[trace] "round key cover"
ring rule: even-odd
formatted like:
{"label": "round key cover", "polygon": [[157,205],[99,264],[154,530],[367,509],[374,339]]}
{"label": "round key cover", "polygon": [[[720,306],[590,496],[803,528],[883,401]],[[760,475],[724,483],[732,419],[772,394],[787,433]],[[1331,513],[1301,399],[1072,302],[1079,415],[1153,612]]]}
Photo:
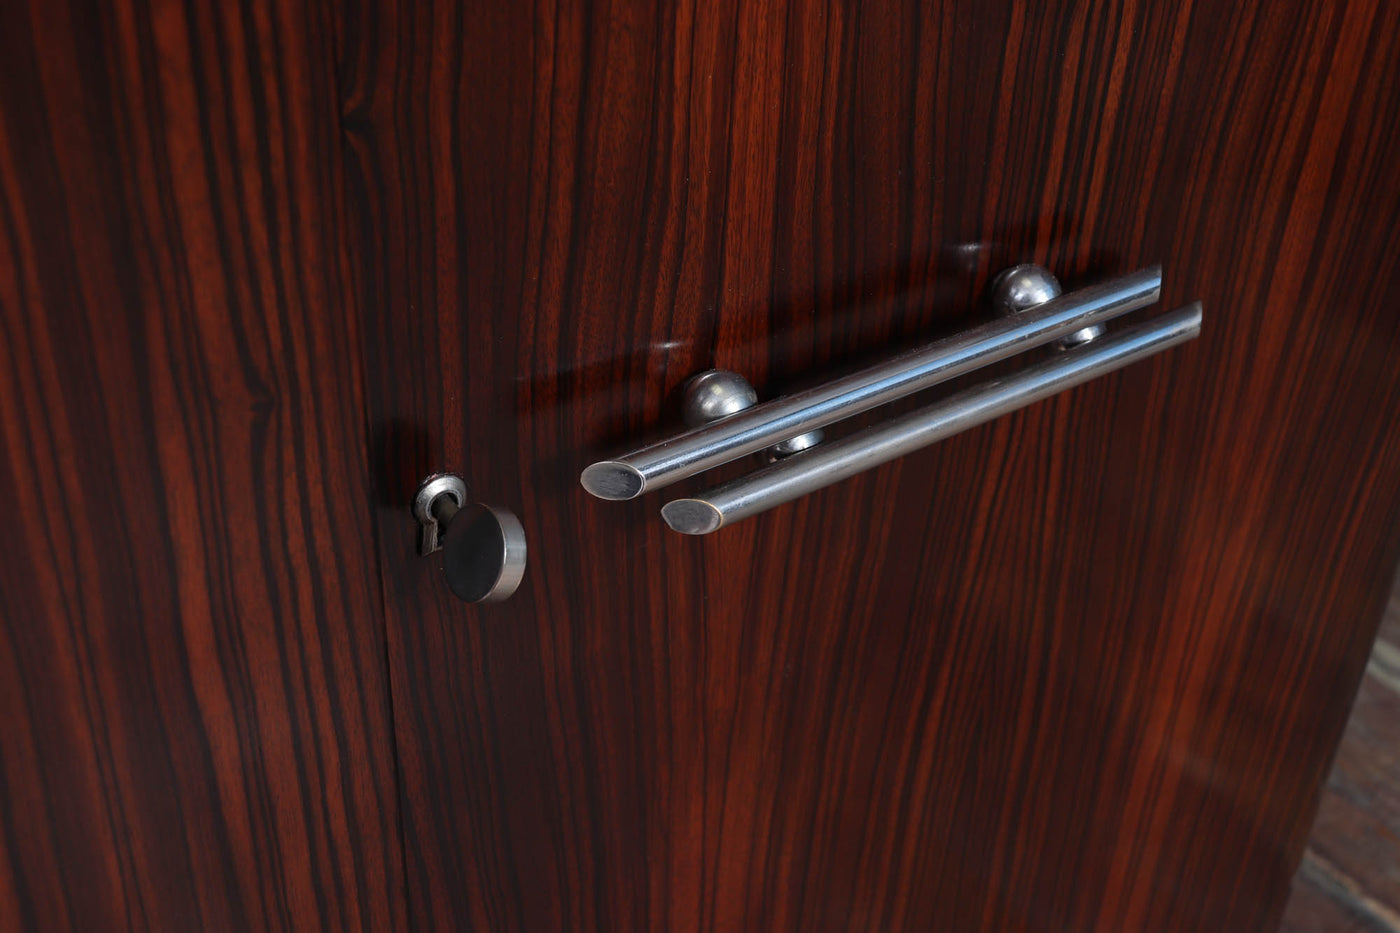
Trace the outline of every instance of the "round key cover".
{"label": "round key cover", "polygon": [[494,602],[506,599],[514,593],[522,580],[526,561],[526,541],[523,526],[513,513],[503,508],[476,503],[465,507],[452,518],[443,537],[444,568],[449,587],[459,598],[471,602]]}

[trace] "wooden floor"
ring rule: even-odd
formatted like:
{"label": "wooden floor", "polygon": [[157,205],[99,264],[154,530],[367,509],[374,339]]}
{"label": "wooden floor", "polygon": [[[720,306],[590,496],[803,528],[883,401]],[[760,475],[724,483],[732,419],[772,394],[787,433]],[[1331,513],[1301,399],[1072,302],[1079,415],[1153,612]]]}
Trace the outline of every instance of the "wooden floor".
{"label": "wooden floor", "polygon": [[1349,931],[1400,933],[1400,588],[1393,595],[1322,801],[1302,865],[1294,881],[1293,889],[1281,930],[1314,933]]}

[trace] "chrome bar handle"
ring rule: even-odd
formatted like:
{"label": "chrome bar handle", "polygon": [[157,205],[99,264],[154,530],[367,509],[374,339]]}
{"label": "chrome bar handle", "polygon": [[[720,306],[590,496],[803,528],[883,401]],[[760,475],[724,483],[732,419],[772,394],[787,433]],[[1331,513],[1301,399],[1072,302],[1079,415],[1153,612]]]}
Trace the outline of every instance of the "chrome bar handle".
{"label": "chrome bar handle", "polygon": [[895,459],[946,438],[1187,341],[1200,334],[1202,306],[1196,302],[1148,321],[1092,340],[1011,375],[980,384],[928,406],[771,465],[691,497],[668,502],[661,511],[670,528],[686,534],[704,535]]}
{"label": "chrome bar handle", "polygon": [[1028,309],[894,357],[836,380],[758,405],[613,459],[593,463],[583,470],[580,481],[587,491],[602,499],[627,500],[898,399],[1027,350],[1080,334],[1110,319],[1157,302],[1161,291],[1161,267],[1155,266],[1047,300]]}

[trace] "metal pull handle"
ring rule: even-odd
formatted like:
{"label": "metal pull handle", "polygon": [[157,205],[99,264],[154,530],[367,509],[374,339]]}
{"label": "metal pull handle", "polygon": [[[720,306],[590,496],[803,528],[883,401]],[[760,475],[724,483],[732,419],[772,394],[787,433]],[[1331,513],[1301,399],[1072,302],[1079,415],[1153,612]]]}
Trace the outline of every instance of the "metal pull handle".
{"label": "metal pull handle", "polygon": [[[1054,276],[1036,266],[1018,266],[997,278],[996,302],[1010,314],[969,331],[934,342],[820,386],[754,406],[752,392],[733,393],[711,412],[719,419],[625,455],[591,464],[581,473],[582,486],[603,499],[627,500],[767,447],[799,453],[698,496],[666,504],[663,518],[677,531],[701,535],[850,476],[1197,336],[1202,313],[1198,303],[1102,339],[1103,322],[1154,303],[1160,295],[1161,269],[1155,266],[1062,296]],[[1066,352],[1017,374],[973,388],[921,410],[824,446],[792,443],[801,436],[816,439],[821,428],[1030,349],[1057,341]],[[730,410],[722,403],[737,398]]]}
{"label": "metal pull handle", "polygon": [[1115,317],[1154,304],[1160,296],[1161,268],[1156,266],[1048,300],[1029,309],[899,355],[840,379],[749,408],[745,411],[610,460],[590,464],[581,475],[582,486],[599,499],[626,500],[906,396],[1032,348],[1063,339]]}
{"label": "metal pull handle", "polygon": [[1014,374],[976,386],[934,404],[774,464],[694,496],[665,503],[661,516],[673,530],[688,534],[706,534],[852,476],[1194,338],[1201,331],[1202,307],[1196,302],[1148,322],[1090,342]]}

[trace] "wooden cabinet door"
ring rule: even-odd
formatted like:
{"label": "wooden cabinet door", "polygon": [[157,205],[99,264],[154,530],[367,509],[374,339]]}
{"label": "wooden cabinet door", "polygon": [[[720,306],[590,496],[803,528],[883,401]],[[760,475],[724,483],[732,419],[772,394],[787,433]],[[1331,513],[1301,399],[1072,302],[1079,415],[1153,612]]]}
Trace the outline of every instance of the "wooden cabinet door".
{"label": "wooden cabinet door", "polygon": [[0,732],[0,931],[402,930],[407,921],[393,736],[364,427],[362,351],[346,268],[332,22],[323,10],[291,0],[254,4],[122,0],[87,4],[10,0],[0,5]]}
{"label": "wooden cabinet door", "polygon": [[[787,0],[352,0],[13,2],[0,9],[0,558],[0,929],[952,930],[1251,930],[1276,922],[1400,553],[1400,176],[1400,7],[1374,0],[1207,3]],[[1204,301],[1201,339],[713,535],[683,538],[660,522],[661,496],[603,503],[578,485],[583,465],[677,424],[677,387],[712,365],[744,372],[766,395],[864,358],[982,322],[989,278],[1026,260],[1044,263],[1072,287],[1159,262],[1166,306]],[[505,604],[471,607],[448,594],[437,559],[417,557],[409,501],[420,478],[443,469],[462,473],[473,496],[519,514],[531,552],[523,587]]]}
{"label": "wooden cabinet door", "polygon": [[[523,930],[1260,929],[1277,918],[1400,551],[1400,317],[1387,297],[1397,292],[1400,8],[1374,1],[1256,3],[615,1],[592,3],[361,3],[346,11],[341,41],[350,247],[364,338],[411,916],[420,926]],[[1033,259],[1074,285],[1162,262],[1167,306],[1202,298],[1207,318],[1199,341],[703,539],[668,532],[657,513],[666,495],[602,503],[578,486],[584,464],[676,423],[675,390],[690,375],[718,364],[768,388],[983,319],[978,300],[996,270]],[[433,561],[416,558],[405,500],[422,475],[460,470],[475,497],[516,510],[530,537],[526,582],[507,604],[473,608],[450,598]]]}

